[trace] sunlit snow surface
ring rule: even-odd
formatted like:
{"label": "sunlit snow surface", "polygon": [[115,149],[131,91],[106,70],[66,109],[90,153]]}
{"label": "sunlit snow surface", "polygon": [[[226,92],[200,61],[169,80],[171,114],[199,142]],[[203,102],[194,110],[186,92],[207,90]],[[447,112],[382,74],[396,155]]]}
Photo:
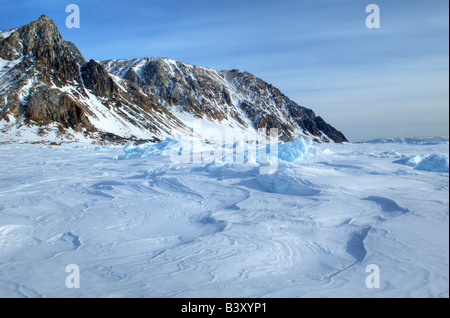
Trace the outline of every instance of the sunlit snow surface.
{"label": "sunlit snow surface", "polygon": [[[69,144],[52,147],[22,144],[0,145],[0,297],[449,297],[449,172],[422,171],[416,167],[427,158],[422,167],[448,164],[449,144],[432,145],[372,144],[316,145],[316,155],[297,163],[279,162],[278,170],[272,175],[259,174],[258,164],[208,163],[173,163],[169,156],[133,156],[123,160],[114,160],[125,155],[123,147],[101,147]],[[66,267],[71,263],[80,267],[80,289],[66,288]],[[372,263],[380,267],[380,289],[366,288],[366,267]]]}

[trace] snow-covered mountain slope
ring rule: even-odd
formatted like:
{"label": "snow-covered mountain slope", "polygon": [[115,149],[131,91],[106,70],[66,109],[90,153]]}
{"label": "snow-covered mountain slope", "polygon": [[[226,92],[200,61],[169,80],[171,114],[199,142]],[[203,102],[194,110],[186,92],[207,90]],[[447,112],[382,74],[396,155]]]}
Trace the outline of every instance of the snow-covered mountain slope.
{"label": "snow-covered mountain slope", "polygon": [[0,118],[10,123],[13,116],[18,125],[27,126],[37,125],[46,127],[56,122],[59,134],[65,137],[67,129],[72,129],[89,137],[102,139],[109,136],[115,136],[125,138],[146,139],[163,138],[187,133],[186,127],[163,108],[150,103],[147,98],[144,98],[137,87],[131,83],[109,74],[99,65],[93,61],[86,62],[81,54],[74,45],[63,40],[54,22],[44,15],[39,20],[17,29],[0,42]]}
{"label": "snow-covered mountain slope", "polygon": [[261,128],[267,131],[277,127],[280,139],[292,140],[301,136],[309,136],[320,142],[346,142],[344,135],[329,125],[320,117],[316,117],[313,111],[298,105],[289,99],[273,86],[246,72],[234,71],[219,71],[191,65],[165,58],[147,58],[130,60],[86,61],[75,45],[64,40],[54,22],[46,16],[41,16],[38,20],[27,25],[0,33],[0,120],[5,121],[3,127],[11,127],[11,122],[22,127],[45,126],[49,129],[57,128],[54,132],[64,140],[69,129],[82,134],[87,138],[114,141],[123,141],[127,139],[144,140],[161,140],[169,137],[190,134],[195,126],[194,121],[201,119],[209,126],[220,128],[233,128],[246,133]]}
{"label": "snow-covered mountain slope", "polygon": [[158,96],[160,102],[171,111],[178,111],[194,115],[196,117],[218,122],[223,125],[229,127],[254,130],[260,128],[277,128],[282,140],[292,140],[302,136],[309,136],[319,141],[332,142],[342,142],[347,140],[342,134],[315,115],[313,111],[298,105],[281,93],[278,89],[249,73],[237,70],[227,71],[219,71],[176,61],[168,58],[144,58],[129,60],[109,60],[100,62],[107,71],[137,84],[148,94]]}

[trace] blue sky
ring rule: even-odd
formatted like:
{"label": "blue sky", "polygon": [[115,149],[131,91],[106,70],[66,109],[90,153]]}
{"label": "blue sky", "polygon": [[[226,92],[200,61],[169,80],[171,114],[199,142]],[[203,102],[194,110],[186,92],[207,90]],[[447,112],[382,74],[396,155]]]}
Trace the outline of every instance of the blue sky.
{"label": "blue sky", "polygon": [[[380,137],[433,136],[448,136],[449,126],[449,20],[448,0],[271,0],[159,0],[137,1],[59,0],[11,1],[0,0],[0,31],[26,24],[45,14],[55,21],[65,39],[75,43],[87,59],[131,58],[148,56],[169,57],[185,62],[217,69],[239,69],[248,71],[271,83],[296,102],[311,109],[354,141]],[[81,29],[67,29],[65,7],[71,2],[80,6]],[[377,29],[366,29],[365,21],[368,14],[364,9],[372,2],[380,7],[381,28]]]}

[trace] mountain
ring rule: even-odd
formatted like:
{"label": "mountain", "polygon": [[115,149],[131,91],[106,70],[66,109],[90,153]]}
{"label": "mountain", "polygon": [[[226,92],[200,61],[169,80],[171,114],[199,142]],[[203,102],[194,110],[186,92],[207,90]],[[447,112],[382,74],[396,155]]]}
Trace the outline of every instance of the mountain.
{"label": "mountain", "polygon": [[437,136],[435,137],[410,137],[398,138],[400,137],[394,138],[380,138],[368,140],[363,142],[364,143],[369,143],[373,144],[382,143],[389,143],[410,144],[427,145],[438,144],[442,144],[449,143],[449,141],[448,137],[441,137]]}
{"label": "mountain", "polygon": [[311,110],[297,104],[281,93],[278,89],[249,73],[237,70],[220,71],[192,65],[165,58],[146,58],[126,60],[87,61],[73,43],[64,40],[53,20],[43,15],[38,20],[22,27],[0,32],[0,129],[4,136],[36,140],[50,138],[77,140],[82,138],[121,143],[128,140],[143,141],[158,141],[170,137],[192,133],[194,119],[201,119],[210,127],[224,128],[231,127],[243,132],[249,132],[259,128],[278,128],[280,138],[286,141],[301,137],[310,137],[319,142],[347,142],[344,135],[328,124]]}

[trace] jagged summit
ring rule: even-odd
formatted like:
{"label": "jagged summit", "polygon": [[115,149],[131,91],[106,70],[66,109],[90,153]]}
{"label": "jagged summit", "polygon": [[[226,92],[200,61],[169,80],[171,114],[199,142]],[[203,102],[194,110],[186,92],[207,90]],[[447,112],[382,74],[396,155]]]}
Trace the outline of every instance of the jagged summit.
{"label": "jagged summit", "polygon": [[90,138],[123,141],[127,139],[158,140],[191,133],[194,119],[203,119],[218,127],[231,127],[244,132],[260,128],[278,128],[282,140],[290,140],[303,136],[309,136],[320,142],[340,142],[347,141],[344,136],[311,110],[298,105],[280,92],[277,88],[249,73],[238,70],[219,71],[176,61],[169,58],[143,58],[126,60],[86,61],[81,53],[74,44],[63,39],[54,21],[43,14],[39,19],[27,25],[6,31],[0,32],[0,119],[3,124],[0,128],[5,133],[13,127],[38,127],[42,138],[54,127],[62,138],[78,133]]}
{"label": "jagged summit", "polygon": [[53,20],[44,14],[42,14],[38,19],[37,21],[40,22],[45,22],[53,24],[55,24]]}

